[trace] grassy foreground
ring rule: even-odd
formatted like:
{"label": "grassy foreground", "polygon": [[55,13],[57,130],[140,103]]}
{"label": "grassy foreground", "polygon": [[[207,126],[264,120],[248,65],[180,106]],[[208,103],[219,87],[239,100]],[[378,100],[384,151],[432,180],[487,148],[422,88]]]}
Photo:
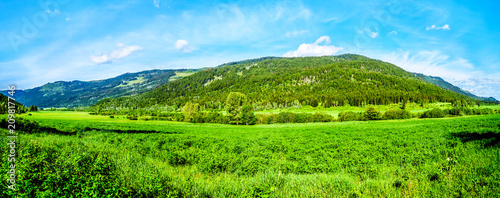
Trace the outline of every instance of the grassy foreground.
{"label": "grassy foreground", "polygon": [[[38,112],[24,118],[38,121],[42,126],[56,129],[62,133],[54,134],[48,133],[26,134],[20,135],[17,140],[16,170],[19,190],[15,192],[7,189],[7,174],[1,174],[0,197],[217,197],[459,197],[500,197],[500,114],[451,118],[329,123],[283,124],[244,126],[157,121],[132,121],[122,118],[110,118],[106,116],[93,116],[80,112]],[[8,172],[6,130],[2,128],[2,142],[0,146],[1,168],[4,173]]]}

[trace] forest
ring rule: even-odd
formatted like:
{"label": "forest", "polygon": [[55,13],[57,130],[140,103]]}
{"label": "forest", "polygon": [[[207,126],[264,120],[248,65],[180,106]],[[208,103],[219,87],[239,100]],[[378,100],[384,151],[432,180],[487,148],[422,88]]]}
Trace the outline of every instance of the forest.
{"label": "forest", "polygon": [[103,99],[93,106],[97,109],[118,110],[173,106],[182,107],[188,102],[194,102],[207,109],[223,109],[227,97],[230,92],[241,92],[248,96],[250,105],[257,111],[272,108],[284,108],[302,105],[309,105],[314,107],[321,105],[326,108],[334,106],[346,106],[385,105],[406,101],[418,103],[425,102],[449,102],[460,100],[472,104],[477,102],[477,100],[439,87],[425,81],[415,75],[391,64],[357,55],[348,55],[317,57],[264,59],[260,61],[238,63],[206,69],[195,74],[164,85],[147,93],[127,97]]}

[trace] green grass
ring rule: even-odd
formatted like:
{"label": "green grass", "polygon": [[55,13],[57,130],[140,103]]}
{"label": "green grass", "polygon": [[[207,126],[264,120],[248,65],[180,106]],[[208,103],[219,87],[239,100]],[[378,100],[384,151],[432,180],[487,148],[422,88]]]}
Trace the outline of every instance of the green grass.
{"label": "green grass", "polygon": [[195,73],[199,71],[195,70],[187,70],[189,71],[182,72],[178,72],[176,71],[175,73],[176,75],[169,78],[169,82],[171,82],[179,79],[185,77],[195,74]]}
{"label": "green grass", "polygon": [[116,87],[124,87],[131,86],[131,85],[143,83],[145,81],[144,78],[145,77],[136,77],[136,80],[128,81],[127,84],[121,84],[118,86]]}
{"label": "green grass", "polygon": [[[17,193],[25,197],[46,196],[60,197],[71,193],[76,196],[118,197],[328,197],[500,197],[500,114],[481,116],[471,116],[437,119],[424,119],[329,123],[282,124],[243,126],[157,121],[134,121],[106,116],[93,116],[83,112],[33,112],[32,116],[22,115],[28,119],[34,119],[44,126],[65,130],[70,128],[83,129],[78,135],[35,134],[19,136],[20,157],[16,165],[20,181],[28,183]],[[4,166],[2,171],[6,172],[6,144],[0,144],[1,162]],[[5,189],[6,181],[3,174],[0,195],[13,196],[12,192]],[[59,193],[56,189],[70,189]]]}

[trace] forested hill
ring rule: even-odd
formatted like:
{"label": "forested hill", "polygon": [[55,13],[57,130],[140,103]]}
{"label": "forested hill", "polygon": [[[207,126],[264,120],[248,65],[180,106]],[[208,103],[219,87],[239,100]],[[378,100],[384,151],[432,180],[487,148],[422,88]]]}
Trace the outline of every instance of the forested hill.
{"label": "forested hill", "polygon": [[358,55],[347,54],[336,56],[311,57],[295,58],[267,58],[238,62],[204,70],[176,81],[164,85],[153,90],[137,96],[103,100],[95,105],[104,108],[142,108],[157,105],[174,105],[181,106],[190,100],[208,108],[219,108],[224,105],[227,95],[231,92],[241,92],[247,95],[254,107],[264,106],[285,107],[303,105],[317,106],[321,104],[326,107],[347,105],[382,104],[398,103],[404,100],[412,102],[466,100],[473,102],[472,98],[441,88],[422,79],[392,64]]}
{"label": "forested hill", "polygon": [[[175,80],[195,72],[191,70],[149,70],[136,73],[127,73],[110,79],[91,81],[59,81],[31,89],[23,90],[17,90],[20,94],[16,94],[16,100],[21,103],[27,106],[50,107],[65,107],[67,108],[85,106],[91,106],[103,98],[128,96],[143,93],[165,84],[170,81]],[[8,91],[2,91],[5,96]]]}
{"label": "forested hill", "polygon": [[[0,94],[0,114],[8,114],[9,112],[9,108],[10,110],[14,109],[15,110],[14,113],[22,113],[27,111],[29,109],[15,100],[15,98],[10,97],[10,100],[8,96]],[[19,95],[17,94],[13,94],[17,97]],[[10,101],[10,105],[9,103]]]}

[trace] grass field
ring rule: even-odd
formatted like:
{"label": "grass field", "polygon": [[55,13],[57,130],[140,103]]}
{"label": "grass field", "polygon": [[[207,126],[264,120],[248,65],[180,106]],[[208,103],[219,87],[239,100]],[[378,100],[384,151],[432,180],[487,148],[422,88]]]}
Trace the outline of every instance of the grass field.
{"label": "grass field", "polygon": [[[423,119],[328,123],[282,124],[244,126],[158,121],[131,121],[121,117],[97,116],[82,112],[55,112],[45,111],[21,116],[39,122],[42,126],[64,131],[77,131],[71,135],[42,133],[20,135],[17,140],[19,156],[16,160],[16,170],[20,188],[16,193],[6,189],[8,176],[3,174],[0,197],[58,197],[72,195],[78,197],[331,197],[500,197],[500,114],[481,116],[471,116],[437,119]],[[0,149],[2,172],[8,172],[7,144],[2,143]],[[1,142],[8,142],[4,134]]]}

